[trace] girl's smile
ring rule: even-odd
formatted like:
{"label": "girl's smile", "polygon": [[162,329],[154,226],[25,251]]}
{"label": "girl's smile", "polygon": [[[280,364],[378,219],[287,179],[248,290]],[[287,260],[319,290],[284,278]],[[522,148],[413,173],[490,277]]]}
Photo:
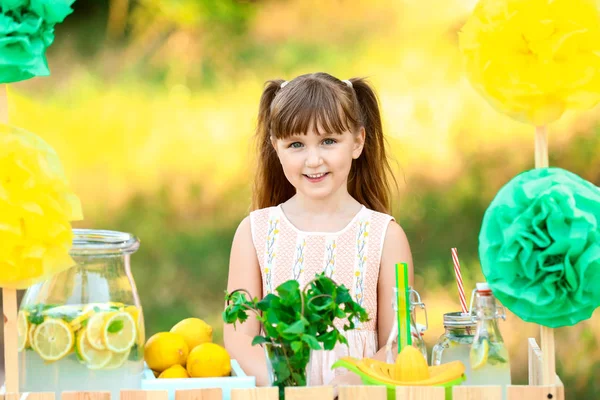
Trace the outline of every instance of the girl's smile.
{"label": "girl's smile", "polygon": [[317,183],[322,181],[327,177],[329,173],[327,171],[326,173],[312,174],[303,174],[308,180],[309,182],[313,183]]}

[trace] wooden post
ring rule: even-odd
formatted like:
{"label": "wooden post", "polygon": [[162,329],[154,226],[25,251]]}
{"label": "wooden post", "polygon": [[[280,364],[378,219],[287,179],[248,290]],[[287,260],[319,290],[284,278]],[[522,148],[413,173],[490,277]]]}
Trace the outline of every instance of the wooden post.
{"label": "wooden post", "polygon": [[564,400],[564,389],[562,386],[553,385],[549,386],[507,386],[507,400]]}
{"label": "wooden post", "polygon": [[385,386],[342,386],[338,388],[339,393],[338,400],[387,400],[387,390]]}
{"label": "wooden post", "polygon": [[425,386],[397,386],[396,389],[396,399],[401,400],[445,400],[445,390],[443,387]]}
{"label": "wooden post", "polygon": [[278,400],[278,387],[259,387],[257,388],[253,388],[243,389],[239,388],[231,390],[230,396],[231,400]]}
{"label": "wooden post", "polygon": [[[111,400],[111,396],[110,392],[73,391],[66,391],[61,394],[61,400]],[[117,398],[113,400],[118,400]]]}
{"label": "wooden post", "polygon": [[[542,326],[540,332],[542,356],[542,384],[547,385],[553,385],[555,382],[556,369],[555,368],[555,352],[554,329]],[[537,126],[535,133],[535,168],[547,168],[549,164],[548,149],[547,130],[545,126]]]}
{"label": "wooden post", "polygon": [[548,147],[547,134],[547,130],[545,126],[537,126],[535,133],[535,168],[546,168],[549,166]]}
{"label": "wooden post", "polygon": [[[6,393],[17,393],[19,390],[18,352],[17,305],[17,289],[2,288],[4,324],[4,365],[5,373]],[[3,83],[0,87],[0,123],[8,124],[8,103],[6,85]]]}
{"label": "wooden post", "polygon": [[120,393],[120,400],[168,400],[168,390],[122,390]]}
{"label": "wooden post", "polygon": [[222,400],[222,388],[208,388],[206,389],[200,389],[178,390],[175,391],[175,400]]}
{"label": "wooden post", "polygon": [[333,400],[333,386],[321,386],[319,387],[285,387],[285,400]]}
{"label": "wooden post", "polygon": [[[26,400],[55,400],[55,396],[54,392],[33,392],[26,394]],[[8,393],[5,395],[0,395],[0,400],[25,400],[25,396],[21,396],[21,394],[17,393]]]}
{"label": "wooden post", "polygon": [[19,393],[18,348],[17,309],[17,293],[16,289],[2,288],[4,322],[4,363],[5,371],[6,393]]}
{"label": "wooden post", "polygon": [[529,338],[528,341],[528,384],[532,386],[540,385],[542,381],[542,367],[543,363],[542,354],[541,350],[536,341],[535,338]]}
{"label": "wooden post", "polygon": [[453,400],[502,400],[503,397],[502,388],[501,386],[454,386],[453,389]]}

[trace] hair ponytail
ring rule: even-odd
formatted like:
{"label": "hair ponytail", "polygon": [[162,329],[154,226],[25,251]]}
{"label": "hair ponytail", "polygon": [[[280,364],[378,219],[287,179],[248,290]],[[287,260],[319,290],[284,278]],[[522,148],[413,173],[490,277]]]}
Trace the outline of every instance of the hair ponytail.
{"label": "hair ponytail", "polygon": [[271,105],[274,99],[281,87],[283,80],[269,80],[265,85],[259,104],[259,112],[255,138],[258,157],[257,168],[252,195],[252,204],[251,209],[254,210],[263,208],[278,204],[282,198],[291,198],[295,193],[295,189],[289,182],[285,176],[281,165],[271,142]]}
{"label": "hair ponytail", "polygon": [[358,159],[354,160],[350,173],[348,184],[348,191],[355,199],[373,210],[385,213],[391,213],[391,189],[390,178],[397,187],[393,173],[388,161],[378,101],[376,94],[366,80],[361,78],[354,78],[350,80],[357,99],[361,115],[360,119],[365,131],[365,141],[362,153]]}

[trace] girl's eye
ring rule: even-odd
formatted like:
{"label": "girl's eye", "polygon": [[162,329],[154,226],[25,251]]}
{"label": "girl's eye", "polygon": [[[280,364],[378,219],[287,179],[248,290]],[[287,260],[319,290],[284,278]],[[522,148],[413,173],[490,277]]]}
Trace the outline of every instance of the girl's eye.
{"label": "girl's eye", "polygon": [[298,142],[294,142],[292,143],[287,147],[292,148],[300,148],[302,145],[302,143]]}
{"label": "girl's eye", "polygon": [[336,140],[334,139],[328,138],[323,141],[323,143],[327,145],[331,145],[336,143]]}

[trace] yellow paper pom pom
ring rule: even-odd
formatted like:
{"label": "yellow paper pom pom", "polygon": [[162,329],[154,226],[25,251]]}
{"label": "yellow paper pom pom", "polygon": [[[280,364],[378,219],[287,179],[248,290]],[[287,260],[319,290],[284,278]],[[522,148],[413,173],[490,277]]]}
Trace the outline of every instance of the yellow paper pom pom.
{"label": "yellow paper pom pom", "polygon": [[594,0],[481,0],[459,34],[459,46],[464,58],[467,74],[473,86],[498,110],[520,121],[540,126],[555,121],[568,109],[589,109],[600,102],[600,13]]}
{"label": "yellow paper pom pom", "polygon": [[7,288],[24,289],[74,265],[69,253],[72,243],[72,233],[70,221],[82,219],[80,200],[70,190],[59,159],[53,149],[38,136],[20,129],[0,124],[0,287]]}

